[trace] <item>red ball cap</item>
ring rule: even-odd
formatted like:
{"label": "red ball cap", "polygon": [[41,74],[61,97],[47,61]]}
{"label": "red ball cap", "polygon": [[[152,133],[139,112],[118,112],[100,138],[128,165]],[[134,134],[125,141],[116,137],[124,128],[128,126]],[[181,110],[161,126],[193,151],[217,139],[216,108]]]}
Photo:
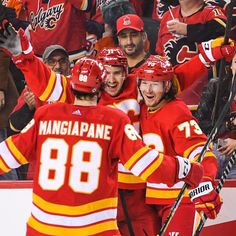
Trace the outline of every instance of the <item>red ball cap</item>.
{"label": "red ball cap", "polygon": [[144,24],[142,20],[138,15],[134,14],[127,14],[125,15],[124,15],[119,18],[118,19],[116,23],[117,33],[118,34],[124,29],[133,29],[140,32],[141,30],[142,32],[144,28]]}

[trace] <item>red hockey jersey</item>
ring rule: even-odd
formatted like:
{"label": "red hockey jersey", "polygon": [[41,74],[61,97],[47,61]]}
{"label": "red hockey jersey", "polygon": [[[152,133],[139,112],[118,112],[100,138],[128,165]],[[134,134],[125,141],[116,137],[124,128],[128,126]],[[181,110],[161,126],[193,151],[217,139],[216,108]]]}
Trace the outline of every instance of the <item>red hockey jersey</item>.
{"label": "red hockey jersey", "polygon": [[86,51],[85,49],[86,45],[85,11],[88,10],[90,0],[53,0],[49,1],[31,0],[23,0],[23,5],[26,10],[26,14],[31,25],[30,35],[31,39],[31,43],[37,56],[42,56],[45,48],[53,44],[58,44],[62,46],[67,50],[71,60],[77,59],[85,55]]}
{"label": "red hockey jersey", "polygon": [[[99,101],[100,106],[101,105],[105,105],[116,108],[123,111],[123,112],[127,114],[130,119],[132,124],[135,128],[138,133],[140,128],[139,126],[140,106],[137,100],[138,93],[137,92],[137,85],[135,76],[129,75],[125,80],[122,89],[122,91],[118,96],[114,97],[111,96],[105,92],[102,95]],[[118,176],[119,188],[124,189],[144,189],[146,185],[144,181],[136,176],[135,176],[122,165],[122,163],[118,163],[118,169],[119,173]]]}
{"label": "red hockey jersey", "polygon": [[[32,58],[25,58],[20,62],[17,63],[17,66],[24,74],[26,82],[30,89],[40,100],[53,102],[56,101],[62,102],[73,103],[74,97],[70,89],[70,78],[56,73],[52,71],[37,58],[38,57],[33,56]],[[181,91],[187,88],[194,83],[197,79],[201,77],[206,73],[207,73],[208,69],[201,61],[198,55],[189,61],[181,65],[175,67],[174,70],[177,78],[176,81]]]}
{"label": "red hockey jersey", "polygon": [[[56,103],[43,106],[37,109],[34,118],[21,133],[10,137],[0,144],[0,173],[6,172],[10,170],[35,159],[36,163],[33,191],[33,202],[30,217],[27,224],[27,235],[43,236],[50,235],[62,236],[69,235],[73,236],[101,235],[106,236],[119,235],[116,222],[117,204],[117,167],[119,158],[126,168],[145,180],[174,184],[176,177],[176,160],[170,157],[165,158],[155,150],[145,146],[127,117],[124,113],[118,110],[104,106],[92,106],[88,107],[69,104]],[[172,172],[168,176],[163,173],[168,165]]]}
{"label": "red hockey jersey", "polygon": [[[70,89],[69,78],[63,76],[59,74],[56,74],[48,69],[38,58],[35,57],[31,60],[25,60],[21,63],[17,64],[18,68],[23,71],[27,84],[34,94],[44,101],[58,101],[62,102],[73,103],[74,97]],[[118,96],[113,98],[107,94],[103,93],[99,103],[103,105],[111,105],[125,112],[130,118],[134,126],[139,130],[139,121],[138,123],[140,108],[137,99],[136,81],[133,76],[130,75],[127,79],[124,85],[123,92]],[[208,69],[200,62],[198,55],[190,61],[183,64],[175,68],[175,72],[178,78],[178,87],[182,90],[190,86],[195,81],[199,74],[205,73]],[[141,180],[133,175],[120,164],[119,165],[119,187],[123,189],[137,189],[144,188],[144,181]]]}
{"label": "red hockey jersey", "polygon": [[[199,127],[196,121],[187,107],[182,101],[176,99],[168,103],[158,110],[150,113],[145,105],[142,106],[140,123],[142,136],[145,143],[154,147],[161,152],[173,156],[182,156],[191,160],[196,160],[200,153],[207,139]],[[148,182],[147,185],[146,198],[148,204],[172,204],[176,199],[179,193],[179,189],[183,186],[183,182],[180,182],[170,188],[165,184],[157,184]],[[217,162],[215,157],[211,150],[208,148],[202,162],[204,169],[204,175],[214,179],[217,172]],[[182,201],[186,202],[190,201],[187,192],[186,192]]]}
{"label": "red hockey jersey", "polygon": [[216,30],[208,32],[212,37],[210,38],[215,38],[220,35],[218,34],[216,37],[214,32],[218,32],[220,27],[224,33],[225,21],[226,17],[220,8],[213,6],[205,6],[194,14],[187,17],[183,17],[181,13],[180,6],[177,6],[170,11],[167,11],[164,15],[161,21],[156,47],[156,51],[158,55],[167,56],[170,61],[172,65],[181,64],[189,60],[197,54],[199,53],[197,45],[200,39],[196,38],[192,39],[190,35],[184,36],[177,36],[168,31],[167,26],[167,22],[173,19],[172,16],[177,19],[181,22],[189,24],[204,24],[212,20],[215,22],[214,27],[219,28]]}

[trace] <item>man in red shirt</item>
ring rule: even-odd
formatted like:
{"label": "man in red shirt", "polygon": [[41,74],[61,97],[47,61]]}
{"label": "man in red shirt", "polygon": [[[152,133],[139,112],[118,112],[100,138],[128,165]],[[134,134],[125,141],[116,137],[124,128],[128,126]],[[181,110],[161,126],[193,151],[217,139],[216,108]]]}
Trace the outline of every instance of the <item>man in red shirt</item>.
{"label": "man in red shirt", "polygon": [[[189,110],[183,101],[176,99],[177,89],[173,80],[174,76],[173,69],[169,62],[165,58],[158,56],[153,56],[148,59],[138,71],[139,88],[144,103],[141,110],[140,122],[141,132],[144,142],[148,145],[153,147],[166,154],[184,156],[187,160],[195,161],[198,157],[202,150],[207,138],[203,133]],[[217,160],[209,147],[202,158],[201,162],[204,168],[204,175],[201,185],[202,189],[209,189],[209,191],[200,191],[192,198],[194,203],[191,202],[187,192],[184,196],[165,233],[171,235],[175,233],[184,236],[193,235],[196,220],[195,209],[200,212],[204,211],[208,217],[214,219],[219,211],[222,203],[221,199],[214,189],[217,170]],[[155,204],[157,213],[157,225],[161,226],[164,223],[169,212],[178,195],[183,183],[178,183],[171,187],[165,184],[159,184],[147,182],[146,201],[149,204]]]}
{"label": "man in red shirt", "polygon": [[[104,66],[107,72],[106,85],[99,101],[99,104],[113,107],[122,111],[129,116],[132,124],[138,133],[140,129],[139,125],[140,107],[138,100],[136,77],[133,75],[128,74],[128,64],[127,59],[122,50],[118,48],[105,48],[99,52],[97,58]],[[142,236],[145,231],[147,235],[155,235],[158,233],[156,225],[155,214],[153,207],[145,204],[146,183],[141,179],[135,176],[123,166],[121,162],[118,165],[118,186],[119,190],[118,207],[118,213],[117,217],[119,229],[122,235],[129,235]]]}

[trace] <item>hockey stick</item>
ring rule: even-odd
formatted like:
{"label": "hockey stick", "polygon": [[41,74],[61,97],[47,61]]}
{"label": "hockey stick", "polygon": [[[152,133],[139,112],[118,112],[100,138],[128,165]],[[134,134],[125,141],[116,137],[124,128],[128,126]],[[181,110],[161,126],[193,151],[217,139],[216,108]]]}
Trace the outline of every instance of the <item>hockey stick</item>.
{"label": "hockey stick", "polygon": [[[216,188],[216,191],[218,194],[221,190],[224,184],[229,173],[233,166],[236,162],[236,151],[234,151],[227,165],[226,166],[224,171]],[[200,233],[207,219],[207,217],[205,213],[203,213],[203,214],[196,230],[194,236],[199,236]]]}
{"label": "hockey stick", "polygon": [[[230,92],[228,99],[223,108],[221,113],[212,130],[210,134],[209,135],[208,139],[203,147],[199,156],[197,160],[199,162],[201,162],[210,144],[214,140],[217,133],[223,122],[227,112],[230,106],[232,100],[235,94],[235,90],[236,84],[235,75],[234,73],[232,80],[232,82]],[[184,193],[188,187],[188,186],[185,182],[177,197],[165,221],[160,230],[159,236],[162,236],[166,230],[176,211],[184,195]]]}
{"label": "hockey stick", "polygon": [[[217,84],[217,88],[216,92],[214,105],[211,118],[212,120],[212,124],[214,125],[216,121],[218,109],[218,105],[220,92],[220,85],[222,80],[223,74],[224,76],[225,59],[221,59],[220,61],[219,72],[219,83]],[[229,36],[231,31],[233,15],[233,10],[234,4],[236,0],[231,0],[229,4],[228,3],[227,14],[227,19],[225,31],[224,40],[223,46],[224,45],[228,44],[229,40]]]}

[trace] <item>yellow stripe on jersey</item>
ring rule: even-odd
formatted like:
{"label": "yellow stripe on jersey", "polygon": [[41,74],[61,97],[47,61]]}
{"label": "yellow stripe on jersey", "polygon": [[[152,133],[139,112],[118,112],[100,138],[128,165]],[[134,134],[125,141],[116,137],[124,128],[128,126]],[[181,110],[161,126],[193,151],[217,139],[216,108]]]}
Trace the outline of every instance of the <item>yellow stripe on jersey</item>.
{"label": "yellow stripe on jersey", "polygon": [[141,178],[146,180],[154,171],[158,169],[162,162],[164,157],[163,154],[159,153],[159,158],[158,158],[143,172],[140,177],[141,177]]}
{"label": "yellow stripe on jersey", "polygon": [[[206,153],[205,153],[203,158],[202,159],[202,160],[208,157],[215,157],[216,158],[212,151],[208,150],[210,151],[206,151]],[[197,155],[194,159],[195,162],[198,158],[200,156],[198,155]]]}
{"label": "yellow stripe on jersey", "polygon": [[140,183],[145,183],[145,181],[136,176],[132,175],[134,174],[126,173],[118,173],[118,182],[121,183],[133,184]]}
{"label": "yellow stripe on jersey", "polygon": [[71,215],[71,216],[75,215],[79,216],[80,215],[86,214],[100,210],[117,207],[117,198],[109,198],[92,202],[90,203],[78,206],[71,206],[63,205],[52,203],[47,201],[35,194],[33,194],[33,203],[41,209],[47,212],[54,214]]}
{"label": "yellow stripe on jersey", "polygon": [[1,158],[0,161],[0,169],[5,173],[10,171],[11,169],[7,167],[3,161],[2,160]]}
{"label": "yellow stripe on jersey", "polygon": [[[167,190],[151,189],[147,188],[146,193],[146,197],[160,199],[173,199],[177,197],[180,191],[181,190],[171,190],[165,189]],[[184,196],[185,197],[189,197],[188,192],[189,191],[185,191]]]}
{"label": "yellow stripe on jersey", "polygon": [[82,4],[81,5],[80,10],[87,10],[88,6],[88,0],[83,0]]}
{"label": "yellow stripe on jersey", "polygon": [[200,142],[196,144],[192,146],[191,146],[187,149],[184,151],[183,156],[183,157],[187,157],[185,158],[189,157],[190,153],[197,147],[200,146],[198,147],[204,146],[205,142]]}
{"label": "yellow stripe on jersey", "polygon": [[51,74],[46,88],[39,98],[40,100],[45,101],[47,100],[53,89],[56,82],[56,76],[55,72],[51,71]]}
{"label": "yellow stripe on jersey", "polygon": [[66,76],[65,78],[63,75],[62,80],[63,93],[59,101],[60,102],[64,103],[66,100],[66,87],[67,81]]}
{"label": "yellow stripe on jersey", "polygon": [[219,18],[215,18],[214,20],[216,21],[225,28],[226,28],[226,24],[223,20]]}
{"label": "yellow stripe on jersey", "polygon": [[12,124],[10,120],[9,122],[10,126],[10,129],[14,131],[15,132],[20,132],[21,130],[16,129]]}
{"label": "yellow stripe on jersey", "polygon": [[12,140],[12,137],[9,137],[6,141],[7,144],[10,150],[14,156],[17,161],[21,164],[25,164],[29,162],[28,161],[24,156],[18,149],[15,145]]}
{"label": "yellow stripe on jersey", "polygon": [[34,229],[39,232],[47,235],[58,236],[85,236],[92,235],[100,233],[111,230],[115,230],[119,229],[117,227],[116,220],[112,220],[85,227],[75,228],[62,227],[54,226],[49,226],[48,224],[44,224],[38,221],[31,216],[28,221],[28,225]]}
{"label": "yellow stripe on jersey", "polygon": [[131,157],[125,164],[124,166],[126,169],[130,169],[131,167],[140,157],[141,156],[147,152],[150,148],[147,146],[144,147],[140,149],[133,155]]}

